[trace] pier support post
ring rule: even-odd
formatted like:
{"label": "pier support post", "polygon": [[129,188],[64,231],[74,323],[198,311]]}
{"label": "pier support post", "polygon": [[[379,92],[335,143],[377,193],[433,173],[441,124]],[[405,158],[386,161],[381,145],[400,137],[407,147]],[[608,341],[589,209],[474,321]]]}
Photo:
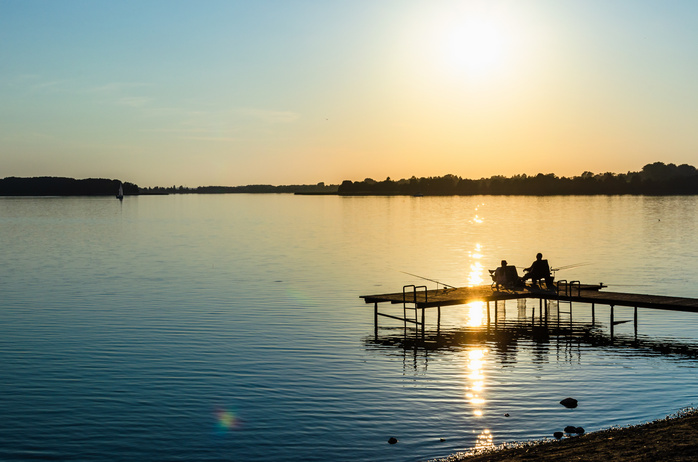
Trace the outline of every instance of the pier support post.
{"label": "pier support post", "polygon": [[377,342],[378,338],[378,304],[376,301],[374,304],[374,333],[375,339]]}
{"label": "pier support post", "polygon": [[634,335],[635,341],[637,341],[638,323],[638,309],[636,305],[634,308]]}
{"label": "pier support post", "polygon": [[592,326],[596,325],[595,324],[595,303],[592,302],[591,307],[592,322]]}
{"label": "pier support post", "polygon": [[485,303],[487,303],[487,323],[489,329],[490,321],[490,304],[489,300]]}
{"label": "pier support post", "polygon": [[439,304],[437,307],[437,338],[440,334],[440,326],[441,312],[441,308]]}
{"label": "pier support post", "polygon": [[610,332],[611,342],[613,342],[614,338],[614,305],[610,305]]}

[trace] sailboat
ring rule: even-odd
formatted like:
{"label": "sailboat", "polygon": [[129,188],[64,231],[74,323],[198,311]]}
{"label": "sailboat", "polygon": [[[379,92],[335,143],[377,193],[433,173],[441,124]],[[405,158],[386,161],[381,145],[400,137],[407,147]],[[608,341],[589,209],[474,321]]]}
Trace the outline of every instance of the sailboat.
{"label": "sailboat", "polygon": [[118,191],[116,195],[116,198],[120,200],[123,200],[123,188],[121,183],[120,183]]}

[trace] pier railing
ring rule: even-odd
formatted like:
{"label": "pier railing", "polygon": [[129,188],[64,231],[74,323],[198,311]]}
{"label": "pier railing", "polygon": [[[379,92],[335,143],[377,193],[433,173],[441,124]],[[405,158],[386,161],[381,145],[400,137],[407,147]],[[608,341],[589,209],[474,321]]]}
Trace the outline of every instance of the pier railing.
{"label": "pier railing", "polygon": [[576,287],[576,296],[579,297],[581,296],[581,281],[575,280],[569,282],[566,280],[560,280],[556,282],[556,295],[570,297],[574,296],[573,291]]}
{"label": "pier railing", "polygon": [[[414,285],[405,285],[403,288],[403,318],[405,329],[406,331],[407,322],[413,323],[417,326],[421,326],[424,332],[425,318],[424,308],[422,311],[422,318],[420,323],[418,319],[418,293],[421,288],[423,291],[424,303],[427,303],[427,294],[428,290],[426,285],[422,285],[418,286]],[[414,321],[407,318],[408,303],[413,306],[408,308],[414,309]],[[412,300],[408,300],[410,293],[410,288],[411,291]]]}

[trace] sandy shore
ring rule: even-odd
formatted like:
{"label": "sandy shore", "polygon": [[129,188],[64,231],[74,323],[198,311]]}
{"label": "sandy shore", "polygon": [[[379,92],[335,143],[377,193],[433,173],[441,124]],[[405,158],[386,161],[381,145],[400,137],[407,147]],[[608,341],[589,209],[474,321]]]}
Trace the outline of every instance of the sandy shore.
{"label": "sandy shore", "polygon": [[698,461],[698,410],[692,409],[664,419],[640,425],[610,429],[562,439],[549,441],[527,443],[508,448],[503,448],[472,455],[460,453],[438,461],[452,462],[460,461],[469,462],[502,461],[623,461]]}

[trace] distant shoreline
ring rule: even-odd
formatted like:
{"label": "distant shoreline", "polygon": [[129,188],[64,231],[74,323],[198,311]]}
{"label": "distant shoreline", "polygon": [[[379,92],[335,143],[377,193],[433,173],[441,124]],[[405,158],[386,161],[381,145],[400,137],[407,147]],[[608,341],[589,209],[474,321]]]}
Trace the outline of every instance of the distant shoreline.
{"label": "distant shoreline", "polygon": [[520,195],[541,196],[566,195],[698,195],[698,170],[694,167],[686,164],[678,165],[656,162],[644,166],[641,171],[621,174],[608,173],[596,174],[587,171],[576,177],[559,177],[553,174],[517,175],[511,177],[495,176],[489,178],[469,179],[453,175],[437,177],[403,179],[396,181],[387,178],[383,181],[377,181],[370,178],[356,182],[345,180],[338,188],[339,195],[402,195],[425,196],[454,195]]}
{"label": "distant shoreline", "polygon": [[[182,195],[223,195],[227,194],[234,195],[244,194],[261,195],[281,195],[285,194],[299,196],[327,196],[350,197],[413,197],[417,198],[424,197],[473,197],[477,196],[492,197],[620,197],[624,196],[641,197],[687,197],[698,196],[698,193],[674,194],[670,193],[664,194],[642,194],[620,193],[614,194],[608,193],[586,194],[470,194],[466,195],[462,194],[439,195],[435,194],[431,195],[427,194],[417,196],[404,194],[350,194],[328,193],[307,193],[277,192],[236,192],[214,193],[180,193],[158,192],[139,192],[131,194],[124,194],[124,197],[129,196],[159,196]],[[114,194],[64,194],[60,193],[52,194],[4,194],[0,193],[0,197],[29,197],[40,198],[63,197],[110,197]]]}
{"label": "distant shoreline", "polygon": [[250,194],[289,193],[297,195],[382,196],[559,196],[615,196],[622,195],[645,196],[681,196],[698,195],[698,169],[688,164],[676,165],[656,162],[644,166],[641,171],[622,174],[607,173],[597,174],[586,172],[572,178],[540,173],[534,176],[516,175],[512,177],[496,176],[478,179],[469,179],[449,174],[441,177],[413,177],[396,181],[387,178],[383,181],[376,181],[370,178],[359,181],[344,180],[340,185],[327,185],[323,182],[311,185],[279,185],[259,184],[240,186],[202,186],[191,188],[182,186],[160,187],[140,187],[133,183],[112,179],[78,179],[59,177],[34,177],[30,178],[8,177],[0,180],[0,196],[74,196],[115,195],[121,184],[124,195],[211,194],[225,194],[246,193]]}
{"label": "distant shoreline", "polygon": [[[318,196],[363,197],[412,197],[416,198],[427,197],[473,197],[477,196],[494,197],[611,197],[619,197],[623,196],[642,197],[685,197],[698,196],[698,193],[687,193],[683,194],[675,193],[668,193],[664,194],[656,193],[652,194],[634,193],[622,193],[568,194],[484,194],[426,194],[420,195],[398,194],[354,194],[326,193],[318,192],[316,193],[308,192],[240,192],[202,193],[191,192],[183,193],[156,192],[138,192],[136,193],[124,194],[124,197],[129,196],[159,196],[182,195],[222,195],[229,194],[233,195],[244,194],[261,195],[266,194],[273,195]],[[34,197],[38,198],[45,197],[110,197],[114,195],[109,193],[101,194],[78,194],[66,193],[44,194],[40,193],[16,194],[6,194],[0,193],[0,197]]]}

